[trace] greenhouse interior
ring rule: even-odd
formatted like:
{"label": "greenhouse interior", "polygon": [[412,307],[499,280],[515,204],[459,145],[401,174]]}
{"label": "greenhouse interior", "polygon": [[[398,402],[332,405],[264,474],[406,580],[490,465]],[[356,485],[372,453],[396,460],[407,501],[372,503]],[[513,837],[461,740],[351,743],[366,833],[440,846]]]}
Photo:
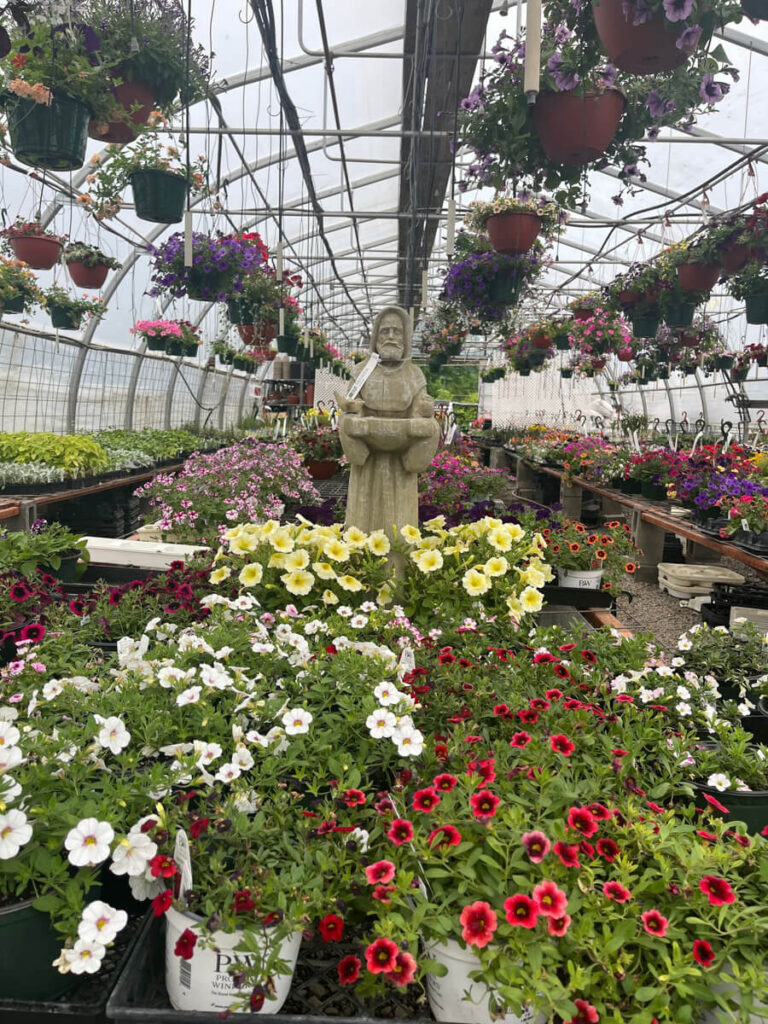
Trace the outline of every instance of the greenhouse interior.
{"label": "greenhouse interior", "polygon": [[212,1024],[236,1014],[296,1024],[402,1021],[417,1024],[768,1024],[768,0],[55,0],[2,0],[0,17],[0,1024]]}

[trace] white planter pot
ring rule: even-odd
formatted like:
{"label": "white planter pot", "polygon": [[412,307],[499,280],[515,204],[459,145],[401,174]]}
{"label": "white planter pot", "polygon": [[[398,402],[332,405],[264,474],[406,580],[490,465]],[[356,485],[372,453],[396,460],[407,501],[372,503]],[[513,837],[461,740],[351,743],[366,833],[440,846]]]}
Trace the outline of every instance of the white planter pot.
{"label": "white planter pot", "polygon": [[[427,990],[430,1007],[436,1021],[458,1024],[494,1024],[489,1007],[489,989],[481,982],[473,981],[468,975],[480,967],[480,962],[472,947],[462,949],[458,943],[451,939],[444,942],[429,942],[425,948],[427,955],[446,967],[449,973],[440,978],[429,973],[427,977]],[[521,1016],[507,1014],[495,1019],[496,1024],[543,1024],[544,1017],[530,1008]]]}
{"label": "white planter pot", "polygon": [[565,587],[596,590],[600,589],[602,581],[603,573],[603,569],[591,570],[566,570],[558,569],[558,582],[560,586]]}
{"label": "white planter pot", "polygon": [[[166,926],[165,971],[168,996],[174,1009],[201,1012],[219,1012],[229,1009],[233,1001],[248,993],[235,987],[227,968],[237,959],[247,963],[252,958],[248,953],[237,954],[236,950],[242,939],[242,933],[216,933],[216,948],[202,948],[198,942],[189,961],[175,955],[174,950],[177,941],[186,928],[200,936],[199,918],[181,913],[172,907],[166,912]],[[267,1014],[278,1014],[289,994],[301,942],[301,932],[296,932],[283,941],[279,956],[290,966],[290,973],[275,976],[276,998],[266,999],[260,1013]]]}

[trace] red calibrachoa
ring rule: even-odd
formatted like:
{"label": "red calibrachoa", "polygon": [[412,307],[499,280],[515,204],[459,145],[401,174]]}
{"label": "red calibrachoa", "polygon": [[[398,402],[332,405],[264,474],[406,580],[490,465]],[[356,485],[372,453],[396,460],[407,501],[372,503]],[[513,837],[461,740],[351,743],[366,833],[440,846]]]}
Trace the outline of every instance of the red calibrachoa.
{"label": "red calibrachoa", "polygon": [[178,868],[173,858],[167,855],[157,855],[149,861],[150,870],[153,877],[157,877],[170,878],[178,872]]}
{"label": "red calibrachoa", "polygon": [[563,916],[567,907],[568,901],[566,894],[553,882],[549,880],[545,880],[533,889],[533,898],[537,905],[540,913],[546,917],[559,918]]}
{"label": "red calibrachoa", "polygon": [[559,918],[549,917],[547,922],[549,934],[556,937],[561,937],[565,935],[571,923],[571,917],[567,914]]}
{"label": "red calibrachoa", "polygon": [[359,979],[362,964],[359,958],[354,955],[347,955],[337,964],[337,970],[339,982],[342,985],[354,984]]}
{"label": "red calibrachoa", "polygon": [[531,929],[535,927],[540,912],[538,906],[534,900],[523,894],[517,894],[504,900],[504,908],[507,921],[512,925]]}
{"label": "red calibrachoa", "polygon": [[418,966],[417,962],[411,954],[403,951],[399,951],[396,956],[393,968],[385,973],[386,978],[399,987],[405,987],[412,981],[415,976]]}
{"label": "red calibrachoa", "polygon": [[597,854],[609,863],[613,863],[621,850],[613,839],[602,838],[596,841],[596,848]]}
{"label": "red calibrachoa", "polygon": [[572,868],[580,868],[579,853],[579,846],[557,841],[553,847],[553,852],[558,856],[565,867]]}
{"label": "red calibrachoa", "polygon": [[197,942],[197,937],[194,932],[186,928],[177,941],[174,948],[174,954],[178,957],[188,961],[192,958],[195,946]]}
{"label": "red calibrachoa", "polygon": [[173,893],[169,888],[154,897],[152,901],[153,910],[153,914],[159,917],[166,913],[172,904],[173,898]]}
{"label": "red calibrachoa", "polygon": [[693,941],[693,959],[707,969],[711,967],[716,958],[715,954],[709,942],[705,940],[697,940]]}
{"label": "red calibrachoa", "polygon": [[483,789],[469,797],[473,815],[481,820],[487,819],[495,815],[500,801],[499,797],[489,790]]}
{"label": "red calibrachoa", "polygon": [[534,832],[524,833],[521,838],[521,842],[525,846],[529,859],[534,863],[541,863],[551,848],[551,843],[544,833],[539,831]]}
{"label": "red calibrachoa", "polygon": [[627,903],[631,898],[631,892],[618,882],[613,881],[609,881],[603,884],[603,892],[607,899],[620,903]]}
{"label": "red calibrachoa", "polygon": [[717,906],[728,905],[732,904],[735,900],[735,895],[729,883],[724,879],[710,875],[705,875],[701,880],[699,884],[700,889],[707,897],[711,905]]}
{"label": "red calibrachoa", "polygon": [[550,746],[553,751],[561,754],[566,757],[570,757],[573,752],[576,748],[574,743],[566,736],[562,734],[555,734],[550,737]]}
{"label": "red calibrachoa", "polygon": [[366,879],[369,885],[385,884],[391,882],[395,874],[395,866],[392,862],[385,860],[381,860],[365,868]]}
{"label": "red calibrachoa", "polygon": [[514,734],[512,739],[509,745],[515,748],[525,748],[531,740],[531,735],[523,730]]}
{"label": "red calibrachoa", "polygon": [[443,773],[436,776],[433,781],[433,785],[435,789],[441,792],[451,792],[458,783],[458,779],[454,776],[448,773]]}
{"label": "red calibrachoa", "polygon": [[459,831],[455,826],[449,825],[443,825],[431,831],[426,839],[429,846],[435,845],[439,848],[446,848],[459,845],[462,837]]}
{"label": "red calibrachoa", "polygon": [[593,814],[585,807],[574,807],[569,810],[568,817],[568,826],[573,829],[581,833],[585,838],[589,838],[598,832],[599,826]]}
{"label": "red calibrachoa", "polygon": [[668,919],[654,909],[641,914],[641,917],[645,931],[650,934],[660,937],[665,937],[669,923]]}
{"label": "red calibrachoa", "polygon": [[343,935],[344,925],[343,917],[330,913],[318,922],[318,929],[325,943],[340,941]]}
{"label": "red calibrachoa", "polygon": [[366,966],[369,972],[374,974],[391,972],[394,968],[399,951],[397,945],[391,940],[383,937],[375,940],[365,949]]}
{"label": "red calibrachoa", "polygon": [[394,819],[387,833],[388,838],[396,845],[401,845],[412,841],[414,834],[412,823],[406,819],[398,818]]}
{"label": "red calibrachoa", "polygon": [[497,927],[497,915],[486,901],[476,901],[463,909],[460,916],[460,922],[462,926],[462,938],[468,945],[472,945],[482,948],[490,942]]}
{"label": "red calibrachoa", "polygon": [[600,1018],[598,1013],[594,1006],[584,1000],[578,998],[573,1000],[578,1010],[577,1015],[570,1021],[566,1024],[597,1024]]}
{"label": "red calibrachoa", "polygon": [[342,799],[348,808],[366,804],[366,797],[364,793],[357,789],[347,789],[342,795]]}
{"label": "red calibrachoa", "polygon": [[413,796],[412,805],[414,810],[424,813],[430,813],[437,807],[440,802],[440,795],[434,787],[428,787],[415,792]]}
{"label": "red calibrachoa", "polygon": [[233,912],[237,914],[249,912],[255,908],[255,903],[250,894],[250,889],[247,888],[234,893],[233,908]]}

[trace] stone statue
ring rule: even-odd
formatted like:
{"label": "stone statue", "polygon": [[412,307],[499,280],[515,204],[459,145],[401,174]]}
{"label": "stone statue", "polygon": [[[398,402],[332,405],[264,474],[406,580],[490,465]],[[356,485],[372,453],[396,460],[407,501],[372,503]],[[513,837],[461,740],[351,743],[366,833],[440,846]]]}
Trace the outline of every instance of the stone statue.
{"label": "stone statue", "polygon": [[[353,370],[352,398],[335,397],[340,410],[339,432],[342,445],[351,467],[347,501],[346,524],[366,531],[383,530],[391,539],[393,526],[418,525],[418,473],[428,468],[439,444],[439,426],[434,417],[434,402],[426,392],[426,382],[421,370],[411,362],[411,330],[409,314],[399,306],[389,306],[379,313],[374,323],[371,340],[371,352],[379,356],[378,363],[373,356]],[[359,392],[354,394],[360,376],[366,377]],[[372,359],[376,365],[367,377]]]}

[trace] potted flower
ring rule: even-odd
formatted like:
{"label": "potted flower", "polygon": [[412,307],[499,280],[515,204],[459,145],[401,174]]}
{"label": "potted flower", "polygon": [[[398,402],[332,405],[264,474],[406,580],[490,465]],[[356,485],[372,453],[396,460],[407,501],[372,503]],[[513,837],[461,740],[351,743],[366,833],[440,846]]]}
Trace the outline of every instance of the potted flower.
{"label": "potted flower", "polygon": [[[686,328],[691,326],[696,308],[709,297],[708,289],[693,289],[686,286],[687,280],[684,273],[690,273],[691,250],[684,246],[676,246],[664,251],[655,261],[658,269],[659,297],[659,307],[662,318],[670,328]],[[698,279],[693,277],[694,284]]]}
{"label": "potted flower", "polygon": [[104,253],[96,247],[79,242],[66,244],[61,258],[66,265],[74,284],[81,288],[100,289],[104,282],[110,269],[120,269],[120,262]]}
{"label": "potted flower", "polygon": [[22,261],[15,259],[10,259],[0,256],[0,303],[3,313],[21,313],[42,301],[42,293],[37,285],[35,277]]}
{"label": "potted flower", "polygon": [[473,201],[465,219],[468,229],[480,232],[486,231],[494,249],[508,255],[517,255],[529,251],[540,233],[548,240],[558,234],[567,219],[567,214],[545,196],[533,196],[528,193],[516,197],[498,195],[490,202]]}
{"label": "potted flower", "polygon": [[734,298],[741,301],[745,301],[747,322],[754,324],[761,324],[768,323],[768,270],[764,264],[759,262],[749,262],[740,271],[729,278],[726,285],[729,294]]}
{"label": "potted flower", "polygon": [[130,333],[137,334],[146,342],[147,349],[151,351],[165,351],[173,355],[185,355],[183,344],[184,334],[181,322],[166,320],[143,320],[138,322],[130,329]]}
{"label": "potted flower", "polygon": [[705,624],[697,624],[682,635],[678,641],[676,654],[680,661],[681,668],[692,671],[703,677],[709,675],[717,681],[720,693],[724,699],[744,701],[751,698],[756,703],[755,692],[765,671],[765,636],[754,624],[744,621],[735,624],[730,630],[721,626],[711,627]]}
{"label": "potted flower", "polygon": [[485,320],[497,321],[503,318],[507,309],[517,303],[523,287],[537,277],[541,271],[541,260],[535,249],[521,256],[510,256],[491,251],[469,256],[464,260],[454,263],[446,273],[440,299],[457,304],[468,314],[473,314]]}
{"label": "potted flower", "polygon": [[85,539],[59,523],[38,519],[28,531],[5,531],[0,541],[0,571],[6,572],[16,570],[29,577],[38,569],[48,570],[67,583],[74,579],[76,566],[79,560],[88,562],[88,554]]}
{"label": "potted flower", "polygon": [[720,508],[727,513],[727,524],[721,530],[721,536],[734,539],[737,544],[759,555],[768,554],[768,493],[749,495],[745,494],[739,497],[724,498]]}
{"label": "potted flower", "polygon": [[600,293],[594,292],[583,294],[571,300],[568,305],[575,321],[582,321],[590,319],[596,307],[602,307],[602,297]]}
{"label": "potted flower", "polygon": [[105,315],[106,309],[102,299],[74,298],[65,289],[55,285],[43,292],[43,304],[50,314],[52,326],[58,329],[79,330],[83,317],[87,316],[100,319]]}
{"label": "potted flower", "polygon": [[338,471],[339,463],[344,455],[337,429],[319,427],[315,429],[303,429],[291,435],[289,439],[290,444],[303,458],[310,476],[315,480],[328,479]]}
{"label": "potted flower", "polygon": [[193,264],[188,268],[184,262],[184,233],[174,233],[158,247],[148,247],[152,257],[152,287],[150,294],[155,296],[166,292],[175,297],[186,296],[204,301],[223,301],[242,285],[244,278],[258,268],[266,259],[266,249],[260,239],[253,239],[237,235],[220,235],[210,236],[195,232],[192,236]]}
{"label": "potted flower", "polygon": [[38,221],[26,221],[20,217],[14,224],[4,229],[3,234],[17,258],[33,269],[51,269],[58,260],[67,236],[60,236],[46,231]]}
{"label": "potted flower", "polygon": [[556,518],[551,521],[551,532],[548,536],[548,548],[561,586],[592,589],[611,588],[621,581],[625,574],[635,572],[640,553],[630,538],[628,525],[613,521],[593,530],[576,521]]}
{"label": "potted flower", "polygon": [[230,346],[222,339],[216,339],[213,343],[211,349],[212,353],[219,358],[220,362],[224,365],[232,365],[234,359],[237,354],[237,350]]}
{"label": "potted flower", "polygon": [[673,247],[670,251],[670,258],[676,265],[677,275],[683,290],[690,292],[709,292],[719,278],[721,271],[717,240],[713,237],[706,234],[695,236],[679,246]]}
{"label": "potted flower", "polygon": [[505,343],[504,349],[507,366],[522,376],[529,376],[532,369],[538,370],[544,367],[548,360],[554,357],[554,350],[544,335],[547,345],[544,349],[537,343],[539,336],[534,329],[530,328],[509,338]]}
{"label": "potted flower", "polygon": [[175,223],[181,220],[187,195],[208,195],[207,159],[201,154],[190,163],[189,170],[177,146],[162,144],[158,134],[148,133],[143,135],[132,146],[110,145],[104,153],[95,155],[95,168],[85,179],[90,188],[84,195],[83,204],[99,221],[118,215],[122,205],[121,194],[129,183],[132,187],[137,217],[153,223]]}
{"label": "potted flower", "polygon": [[[619,354],[629,348],[631,353],[632,336],[628,327],[622,316],[605,309],[599,305],[595,305],[590,310],[589,318],[574,318],[569,335],[569,341],[572,349],[586,357],[603,358],[603,367],[605,364],[604,357],[610,354]],[[585,301],[581,299],[574,301]]]}

